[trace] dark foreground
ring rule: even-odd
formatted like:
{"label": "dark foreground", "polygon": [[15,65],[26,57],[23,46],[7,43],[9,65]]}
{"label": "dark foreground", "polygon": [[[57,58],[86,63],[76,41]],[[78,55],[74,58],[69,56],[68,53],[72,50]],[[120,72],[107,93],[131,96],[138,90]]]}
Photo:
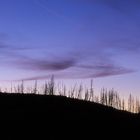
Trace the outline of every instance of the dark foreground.
{"label": "dark foreground", "polygon": [[[114,137],[119,137],[123,135],[128,137],[134,131],[136,134],[133,133],[136,136],[137,132],[140,128],[140,117],[138,114],[134,114],[123,111],[121,111],[95,103],[73,99],[68,98],[59,96],[28,95],[22,94],[0,94],[0,118],[1,124],[4,123],[5,128],[2,129],[6,131],[10,130],[10,131],[14,130],[16,134],[21,132],[22,137],[26,136],[28,132],[33,138],[37,137],[36,135],[40,132],[43,134],[39,135],[40,140],[42,136],[48,139],[57,139],[62,137],[66,139],[70,138],[72,139],[76,138],[78,139],[85,138],[83,139],[95,138],[96,136],[101,137],[114,139]],[[12,137],[9,134],[8,137]]]}

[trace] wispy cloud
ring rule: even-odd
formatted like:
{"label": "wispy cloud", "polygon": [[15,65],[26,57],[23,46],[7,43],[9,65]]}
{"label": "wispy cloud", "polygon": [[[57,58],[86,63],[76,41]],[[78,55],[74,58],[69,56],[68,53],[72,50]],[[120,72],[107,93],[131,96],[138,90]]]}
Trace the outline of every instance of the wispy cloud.
{"label": "wispy cloud", "polygon": [[[83,74],[79,71],[80,72],[76,74],[74,73],[58,73],[52,74],[56,77],[54,78],[61,79],[74,79],[89,78],[99,78],[111,76],[120,75],[127,74],[135,72],[134,70],[123,68],[116,68],[114,69],[107,70],[95,71],[93,70],[92,74],[84,73]],[[24,81],[40,80],[45,80],[50,78],[52,76],[50,74],[46,75],[34,76],[20,79],[17,81],[26,80]]]}
{"label": "wispy cloud", "polygon": [[[125,68],[123,67],[112,64],[111,65],[109,61],[109,63],[105,61],[104,64],[102,64],[98,63],[89,65],[87,64],[78,64],[78,62],[77,60],[69,59],[69,62],[71,63],[66,64],[66,60],[60,61],[60,63],[56,64],[56,62],[54,63],[49,62],[49,66],[46,62],[45,64],[42,60],[42,65],[41,65],[38,63],[36,63],[36,67],[40,68],[40,72],[43,71],[47,71],[49,70],[54,71],[56,72],[51,74],[54,74],[55,78],[65,79],[84,78],[95,78],[111,76],[117,75],[121,75],[135,72],[134,70]],[[50,78],[50,74],[43,75],[39,74],[41,75],[28,77],[26,78],[21,79],[24,80],[28,80],[26,81],[35,80],[42,80]],[[32,68],[35,66],[34,64]],[[77,69],[76,71],[73,69]],[[60,67],[58,66],[59,64],[60,66]]]}
{"label": "wispy cloud", "polygon": [[45,58],[44,60],[40,60],[28,58],[29,59],[23,59],[17,62],[17,66],[20,68],[28,70],[32,70],[47,71],[49,70],[53,71],[57,71],[67,69],[76,65],[76,60],[73,58],[66,58],[54,60],[50,60],[50,61]]}
{"label": "wispy cloud", "polygon": [[[25,78],[26,77],[24,77],[20,79],[27,80],[47,79],[50,77],[50,73],[54,74],[56,78],[94,78],[111,76],[116,75],[121,75],[131,73],[136,71],[129,69],[128,69],[117,64],[112,60],[112,55],[111,57],[108,53],[104,52],[104,49],[95,48],[97,47],[84,51],[86,50],[75,50],[72,54],[72,52],[68,54],[68,52],[62,53],[63,54],[58,54],[56,57],[47,55],[42,57],[36,57],[36,55],[27,55],[23,52],[24,48],[16,47],[9,45],[5,43],[0,43],[0,53],[6,56],[4,60],[2,61],[7,61],[6,63],[12,67],[26,71],[32,71],[37,74],[33,76]],[[44,75],[44,72],[49,73]]]}
{"label": "wispy cloud", "polygon": [[110,67],[110,65],[107,69],[107,67],[104,69],[105,68],[101,69],[100,67],[100,70],[95,72],[95,74],[93,71],[93,74],[89,74],[88,76],[88,74],[84,77],[87,78],[94,78],[105,77],[117,75],[121,75],[136,72],[134,70],[121,67],[116,67],[114,66]]}

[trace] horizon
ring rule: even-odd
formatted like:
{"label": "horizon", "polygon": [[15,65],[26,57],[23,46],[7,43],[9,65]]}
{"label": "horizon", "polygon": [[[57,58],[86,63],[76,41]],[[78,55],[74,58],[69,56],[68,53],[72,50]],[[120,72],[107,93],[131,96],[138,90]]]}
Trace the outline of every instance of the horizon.
{"label": "horizon", "polygon": [[139,10],[140,2],[137,0],[123,0],[125,1],[117,0],[112,1],[110,0],[67,0],[69,1],[61,0],[20,0],[22,1],[14,0],[13,1],[7,0],[0,0],[0,15],[1,19],[0,28],[0,84],[3,88],[11,83],[15,83],[23,80],[29,82],[37,80],[42,82],[49,79],[50,75],[54,75],[57,81],[63,81],[66,85],[70,86],[76,83],[82,83],[85,85],[89,85],[89,79],[93,79],[95,89],[97,92],[104,87],[109,89],[113,88],[118,91],[120,95],[127,96],[131,93],[133,95],[139,97],[140,87],[139,89],[140,77],[140,65],[138,61],[140,58],[140,13],[140,8]]}

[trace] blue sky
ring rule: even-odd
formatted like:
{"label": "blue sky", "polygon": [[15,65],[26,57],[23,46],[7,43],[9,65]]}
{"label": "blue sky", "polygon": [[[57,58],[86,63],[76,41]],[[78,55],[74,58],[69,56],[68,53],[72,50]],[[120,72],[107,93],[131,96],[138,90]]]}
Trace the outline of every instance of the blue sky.
{"label": "blue sky", "polygon": [[54,74],[57,79],[64,80],[70,80],[73,82],[79,79],[85,81],[92,78],[97,82],[97,88],[101,86],[106,86],[107,88],[114,87],[120,90],[120,92],[134,92],[137,96],[140,90],[138,84],[140,81],[140,65],[139,61],[140,47],[140,4],[139,0],[19,0],[1,0],[0,3],[0,75],[1,84],[4,81],[15,81],[23,79],[27,81],[34,80],[45,80],[49,78],[51,74]]}

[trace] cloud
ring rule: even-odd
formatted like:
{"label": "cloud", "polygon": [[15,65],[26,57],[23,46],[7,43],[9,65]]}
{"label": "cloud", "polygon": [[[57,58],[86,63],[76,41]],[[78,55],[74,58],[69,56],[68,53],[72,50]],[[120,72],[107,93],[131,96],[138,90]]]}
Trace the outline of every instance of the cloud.
{"label": "cloud", "polygon": [[79,77],[77,78],[94,78],[105,77],[117,75],[122,75],[131,73],[135,72],[135,70],[126,68],[121,66],[119,66],[115,64],[105,61],[103,65],[103,62],[101,65],[101,63],[89,65],[83,65],[77,66],[86,70],[81,74],[79,72]]}
{"label": "cloud", "polygon": [[115,67],[111,64],[98,64],[94,65],[95,64],[91,65],[79,65],[76,67],[88,69],[99,70],[106,70],[114,68]]}
{"label": "cloud", "polygon": [[21,58],[19,62],[18,60],[16,64],[17,66],[17,67],[28,70],[32,70],[45,71],[56,71],[63,70],[67,69],[76,65],[76,60],[73,58],[63,58],[62,60],[62,58],[54,60],[55,59],[49,60],[47,60],[47,58],[41,60],[37,59],[26,58],[22,58],[22,60]]}
{"label": "cloud", "polygon": [[[39,76],[35,76],[26,78],[19,79],[14,81],[22,81],[20,80],[26,81],[30,81],[39,80],[43,80],[50,79],[50,75],[43,75]],[[55,78],[56,78],[56,77],[55,76]]]}
{"label": "cloud", "polygon": [[[21,54],[17,52],[9,54],[10,58],[11,57],[8,64],[12,64],[14,68],[20,69],[26,71],[32,71],[34,74],[28,77],[19,78],[19,80],[24,80],[28,81],[29,80],[44,80],[50,78],[50,74],[54,74],[55,78],[61,79],[65,79],[86,78],[95,78],[111,76],[117,75],[121,75],[131,73],[136,71],[129,69],[128,69],[117,64],[112,60],[112,56],[108,55],[108,54],[101,50],[94,51],[93,53],[88,51],[83,51],[78,50],[78,52],[72,52],[68,54],[68,52],[64,54],[58,54],[57,56],[51,55],[53,56],[48,56],[46,53],[46,56],[40,57],[39,58],[35,55],[34,59],[32,55],[30,56],[25,56],[25,54]],[[46,73],[48,74],[44,74],[44,72]]]}
{"label": "cloud", "polygon": [[95,73],[91,74],[85,76],[84,78],[94,78],[105,77],[117,75],[121,75],[136,72],[133,70],[121,67],[108,67],[108,68],[100,70],[101,71],[96,71]]}
{"label": "cloud", "polygon": [[[49,79],[51,73],[54,74],[55,78],[61,79],[90,78],[95,78],[111,76],[117,75],[121,75],[131,73],[136,71],[129,69],[120,66],[113,61],[111,56],[106,53],[102,50],[94,50],[92,55],[92,51],[83,51],[85,52],[79,50],[72,53],[72,52],[68,55],[67,53],[55,56],[48,57],[47,55],[42,58],[40,57],[41,58],[36,57],[36,55],[34,59],[32,55],[30,56],[25,55],[25,53],[19,53],[19,51],[7,45],[1,43],[0,45],[0,49],[3,50],[4,48],[5,52],[5,55],[9,56],[3,61],[7,61],[7,64],[14,67],[15,68],[28,71],[32,71],[37,74],[33,75],[35,76],[24,77],[19,79],[20,80],[30,81],[31,80],[42,80]],[[44,72],[49,73],[47,74],[43,74]]]}
{"label": "cloud", "polygon": [[[54,75],[56,79],[73,79],[90,78],[98,78],[111,76],[127,74],[135,72],[134,70],[125,68],[123,67],[116,66],[109,64],[105,64],[107,65],[96,65],[92,66],[88,65],[74,65],[73,67],[77,68],[81,68],[77,71],[70,70],[68,73],[68,71],[56,72],[52,74]],[[47,75],[42,75],[29,77],[21,79],[20,80],[30,81],[33,80],[43,80],[48,79],[52,76],[49,74]]]}
{"label": "cloud", "polygon": [[[54,74],[54,77],[57,79],[79,79],[83,78],[81,79],[85,78],[83,79],[88,78],[99,78],[111,76],[120,75],[125,74],[132,73],[135,71],[127,69],[121,69],[123,70],[108,71],[96,72],[92,74],[81,74],[77,75],[79,74],[75,75],[71,74],[72,75],[60,74]],[[41,80],[45,80],[50,79],[51,75],[39,75],[41,76],[36,76],[24,78],[19,79],[18,81],[24,80],[25,81]]]}
{"label": "cloud", "polygon": [[[122,67],[117,64],[112,60],[112,56],[108,55],[109,54],[103,51],[105,50],[97,48],[99,49],[96,50],[96,48],[91,50],[81,50],[78,49],[71,53],[67,52],[61,54],[57,54],[57,56],[51,55],[53,56],[48,56],[48,54],[46,54],[46,56],[41,57],[37,57],[36,54],[31,55],[27,55],[23,52],[24,48],[16,47],[2,43],[0,43],[0,54],[3,50],[4,55],[8,57],[4,59],[3,62],[7,61],[6,63],[12,67],[26,71],[32,71],[37,74],[33,76],[25,78],[26,77],[24,77],[20,79],[27,80],[37,80],[47,79],[50,77],[50,73],[54,74],[56,78],[65,78],[69,79],[76,78],[95,78],[111,76],[116,75],[121,75],[131,73],[136,71],[129,69]],[[45,71],[48,74],[44,74]],[[32,49],[31,52],[33,51]]]}

